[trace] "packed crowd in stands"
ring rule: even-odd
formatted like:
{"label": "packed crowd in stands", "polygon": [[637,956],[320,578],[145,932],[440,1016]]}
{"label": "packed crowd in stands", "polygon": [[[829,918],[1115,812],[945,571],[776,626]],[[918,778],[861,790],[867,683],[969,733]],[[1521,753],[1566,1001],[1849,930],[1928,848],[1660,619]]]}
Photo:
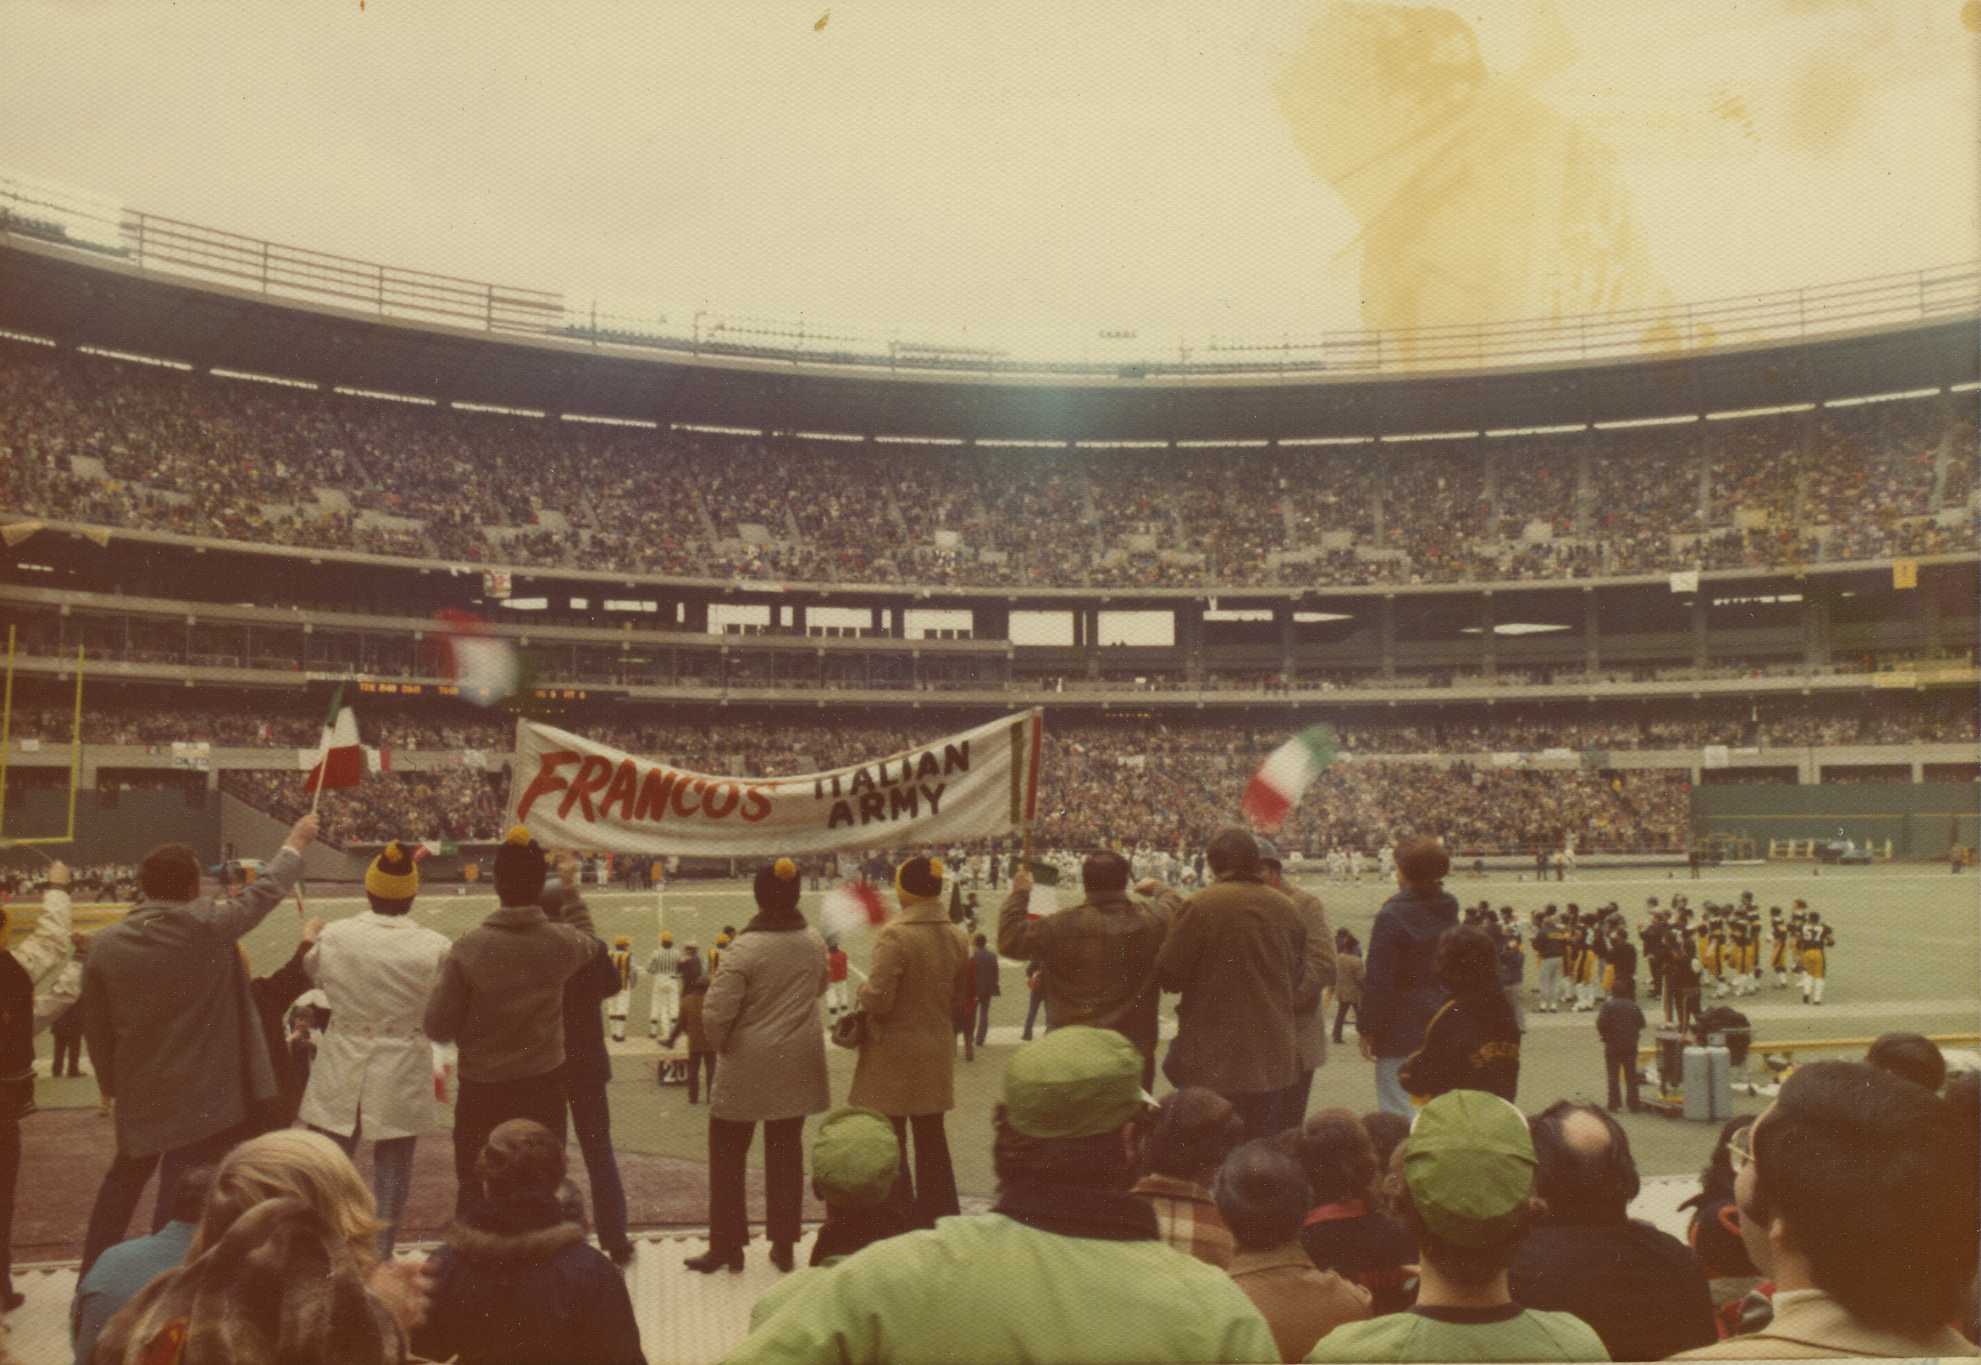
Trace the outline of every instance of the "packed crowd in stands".
{"label": "packed crowd in stands", "polygon": [[[1780,1081],[1766,1110],[1725,1123],[1702,1170],[1684,1240],[1633,1214],[1643,1183],[1621,1112],[1641,1110],[1639,969],[1702,1045],[1699,966],[1663,907],[1631,926],[1613,906],[1570,934],[1534,917],[1534,937],[1601,955],[1607,969],[1590,1045],[1602,1043],[1608,1105],[1541,1095],[1523,1061],[1521,927],[1447,893],[1450,853],[1433,838],[1407,838],[1392,850],[1397,883],[1362,943],[1285,880],[1278,846],[1229,826],[1199,845],[1210,881],[1199,891],[1138,883],[1122,854],[1090,853],[1078,870],[1082,904],[1040,918],[1023,868],[996,916],[997,949],[946,918],[943,865],[921,854],[892,868],[889,919],[875,930],[849,1089],[837,1108],[824,1038],[834,951],[806,919],[792,862],[767,861],[751,883],[756,915],[717,961],[656,957],[679,991],[664,1024],[710,1058],[707,1250],[639,1275],[742,1272],[753,1241],[744,1158],[762,1124],[765,1226],[774,1281],[727,1331],[729,1361],[1553,1361],[1975,1356],[1981,1329],[1981,1079],[1917,1033],[1879,1035],[1858,1060],[1804,1060]],[[532,1365],[553,1360],[645,1365],[648,1351],[624,1269],[641,1256],[613,1144],[603,1008],[621,981],[569,859],[516,832],[502,843],[492,878],[502,908],[454,942],[408,916],[422,892],[417,861],[393,847],[371,862],[366,916],[302,923],[290,963],[243,990],[235,943],[288,898],[319,828],[305,815],[250,884],[212,893],[183,845],[161,845],[140,864],[141,907],[75,945],[67,866],[49,864],[34,928],[4,952],[35,1008],[0,1013],[0,1045],[31,1056],[39,1033],[76,1013],[117,1140],[84,1236],[70,1325],[78,1362]],[[1046,1028],[1006,1053],[989,1135],[946,1124],[1000,952],[1030,962]],[[432,1253],[396,1255],[422,1140],[453,1139],[454,1216]],[[989,1209],[963,1214],[950,1146],[989,1142],[997,1190]],[[287,1018],[313,986],[334,1020],[318,1052],[291,1048]],[[1338,1076],[1372,1065],[1378,1108],[1360,1115],[1329,1097]],[[1828,938],[1802,927],[1797,975],[1821,983]],[[37,1189],[33,1159],[0,1168],[0,1197]],[[799,1270],[806,1177],[825,1214]],[[148,1237],[128,1226],[155,1169],[158,1201]],[[1093,971],[1092,939],[1101,930],[1130,970]],[[0,1318],[24,1306],[0,1243]],[[1331,998],[1335,1044],[1352,1009],[1360,1049],[1324,1047]],[[575,1126],[590,1197],[568,1178]],[[11,1152],[31,1102],[0,1116]],[[373,1138],[371,1179],[354,1164],[362,1125]],[[1167,1093],[1151,1101],[1159,1052]]]}
{"label": "packed crowd in stands", "polygon": [[638,431],[271,387],[5,343],[0,356],[0,509],[79,522],[466,562],[616,568],[696,577],[1013,586],[1325,585],[1577,577],[1927,554],[1975,548],[1975,518],[1963,513],[1941,527],[1932,514],[1966,507],[1972,490],[1971,420],[1933,400],[1633,431],[1341,449],[1097,450],[920,447]]}
{"label": "packed crowd in stands", "polygon": [[[1965,742],[1981,739],[1981,719],[1966,692],[1941,691],[1923,694],[1878,693],[1873,699],[1777,698],[1638,707],[1567,708],[1503,705],[1490,709],[1454,707],[1401,720],[1396,710],[1330,714],[1344,750],[1363,755],[1665,749],[1693,749],[1708,745],[1767,748]],[[625,750],[686,760],[718,753],[728,772],[812,771],[846,746],[844,736],[869,745],[899,732],[871,722],[789,725],[724,717],[718,727],[681,721],[679,710],[657,709],[649,721],[631,704],[605,712],[575,714],[557,722]],[[84,716],[84,743],[165,748],[176,742],[240,748],[311,748],[319,741],[323,716],[319,704],[254,697],[225,702],[116,703],[92,701]],[[515,734],[513,718],[472,706],[363,704],[358,713],[365,744],[399,753],[467,750],[506,754]],[[69,743],[73,714],[70,707],[17,702],[10,723],[10,737],[50,749]],[[1091,732],[1096,742],[1113,747],[1135,743],[1135,731],[1071,722],[1073,738]],[[1270,735],[1239,725],[1218,731],[1250,742]],[[1061,733],[1068,725],[1049,719],[1049,732]]]}
{"label": "packed crowd in stands", "polygon": [[[1361,761],[1341,763],[1322,777],[1319,797],[1306,803],[1287,839],[1317,853],[1332,847],[1372,849],[1409,831],[1433,830],[1461,850],[1521,850],[1573,836],[1585,851],[1671,851],[1682,847],[1688,825],[1686,770],[1535,770]],[[1283,735],[1222,728],[1147,731],[1075,726],[1048,731],[1036,837],[1056,847],[1084,848],[1107,836],[1163,848],[1190,846],[1231,815],[1247,780]],[[340,846],[379,843],[404,833],[425,839],[490,841],[500,835],[505,782],[500,772],[445,770],[376,774],[354,789],[327,794],[322,804],[325,840]],[[658,727],[597,737],[695,771],[775,777],[834,768],[872,757],[899,744],[899,730],[875,727],[724,725]],[[292,819],[310,805],[302,774],[290,770],[226,770],[221,788],[282,819]]]}
{"label": "packed crowd in stands", "polygon": [[[423,840],[490,841],[500,836],[508,786],[505,774],[466,769],[376,774],[354,789],[327,791],[319,804],[324,841],[338,847],[381,843],[410,834]],[[293,820],[311,807],[311,793],[304,791],[305,775],[297,771],[227,770],[220,775],[221,790],[282,819]]]}

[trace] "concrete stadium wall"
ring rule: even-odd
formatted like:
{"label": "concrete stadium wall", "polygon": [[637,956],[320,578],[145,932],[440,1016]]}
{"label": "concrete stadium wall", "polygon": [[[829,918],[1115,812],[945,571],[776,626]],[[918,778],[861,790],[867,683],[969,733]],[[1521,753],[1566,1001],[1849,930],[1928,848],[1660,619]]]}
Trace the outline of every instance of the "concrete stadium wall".
{"label": "concrete stadium wall", "polygon": [[[219,838],[222,843],[232,843],[236,857],[268,859],[274,855],[288,835],[289,825],[251,806],[230,794],[216,792],[219,812]],[[310,880],[348,882],[362,882],[368,859],[317,843],[305,851],[304,876]]]}
{"label": "concrete stadium wall", "polygon": [[1769,839],[1829,840],[1840,830],[1857,842],[1893,843],[1895,856],[1919,859],[1944,858],[1952,843],[1974,848],[1981,839],[1981,784],[1933,783],[1843,783],[1816,785],[1780,783],[1696,787],[1692,795],[1695,832],[1747,835],[1764,849]]}
{"label": "concrete stadium wall", "polygon": [[[67,845],[38,845],[43,854],[75,863],[138,862],[153,847],[166,842],[185,842],[207,860],[218,858],[222,824],[218,793],[204,791],[198,804],[190,803],[183,791],[118,791],[114,806],[105,806],[97,790],[83,789],[77,793],[75,841]],[[10,787],[6,797],[5,830],[8,837],[60,836],[67,827],[68,786]],[[0,861],[9,866],[41,866],[44,860],[26,849],[0,851]]]}

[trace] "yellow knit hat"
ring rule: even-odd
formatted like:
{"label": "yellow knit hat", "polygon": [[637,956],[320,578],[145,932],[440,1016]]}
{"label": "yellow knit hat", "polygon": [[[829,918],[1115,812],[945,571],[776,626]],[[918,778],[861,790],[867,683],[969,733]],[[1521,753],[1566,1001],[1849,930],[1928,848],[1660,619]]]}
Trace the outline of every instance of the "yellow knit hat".
{"label": "yellow knit hat", "polygon": [[416,862],[399,841],[394,840],[385,847],[369,866],[364,883],[366,892],[383,900],[410,900],[419,893],[420,878]]}

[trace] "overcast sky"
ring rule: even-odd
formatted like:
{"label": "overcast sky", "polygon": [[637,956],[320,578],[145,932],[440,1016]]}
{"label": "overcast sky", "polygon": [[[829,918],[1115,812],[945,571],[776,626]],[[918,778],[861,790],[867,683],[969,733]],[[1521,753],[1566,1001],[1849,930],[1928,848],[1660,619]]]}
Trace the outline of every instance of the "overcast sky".
{"label": "overcast sky", "polygon": [[[530,4],[504,0],[298,0],[277,4],[0,0],[0,167],[97,191],[134,207],[331,251],[682,314],[697,308],[878,323],[1041,323],[1245,335],[1360,323],[1361,222],[1302,154],[1272,87],[1314,22],[1312,1],[830,0],[776,0]],[[1580,0],[1479,0],[1461,10],[1486,63],[1609,145],[1657,273],[1677,298],[1701,298],[1945,263],[1977,256],[1977,8],[1957,0]]]}

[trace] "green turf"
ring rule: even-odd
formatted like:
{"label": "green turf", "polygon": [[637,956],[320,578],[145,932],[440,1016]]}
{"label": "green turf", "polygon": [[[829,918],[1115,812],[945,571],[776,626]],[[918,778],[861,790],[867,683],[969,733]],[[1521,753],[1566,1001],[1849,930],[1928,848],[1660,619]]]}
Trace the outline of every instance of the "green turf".
{"label": "green turf", "polygon": [[[1731,899],[1750,888],[1764,908],[1803,897],[1836,928],[1827,1002],[1821,1009],[1800,1006],[1792,989],[1731,1002],[1745,1011],[1759,1005],[1786,1018],[1756,1017],[1759,1040],[1865,1037],[1895,1028],[1935,1033],[1981,1030],[1981,917],[1976,917],[1978,880],[1921,865],[1844,870],[1771,867],[1714,869],[1696,882],[1647,870],[1585,871],[1562,885],[1504,875],[1453,878],[1447,888],[1466,905],[1485,897],[1524,913],[1545,903],[1575,901],[1586,910],[1614,899],[1637,924],[1647,896]],[[627,1150],[702,1159],[706,1150],[706,1110],[688,1107],[683,1089],[655,1085],[651,1059],[619,1057],[611,1094],[616,1142]],[[1562,1096],[1602,1099],[1601,1053],[1590,1014],[1530,1030],[1524,1050],[1520,1100],[1531,1112]],[[989,1123],[1010,1046],[992,1045],[957,1067],[958,1106],[948,1123],[960,1188],[967,1194],[990,1194]],[[666,923],[677,943],[698,942],[705,952],[722,925],[746,923],[752,906],[744,882],[686,883],[666,896]],[[1717,1127],[1645,1116],[1625,1116],[1640,1167],[1645,1174],[1687,1173],[1703,1165]],[[653,893],[608,892],[591,897],[600,933],[629,936],[642,963],[659,934]],[[1341,1104],[1361,1112],[1374,1106],[1372,1071],[1354,1050],[1352,1029],[1348,1046],[1334,1050],[1315,1080],[1313,1107]],[[1349,926],[1363,939],[1386,891],[1370,876],[1358,884],[1305,883],[1324,899],[1332,924]],[[452,937],[474,924],[494,905],[488,894],[455,896],[449,888],[421,897],[414,914]],[[272,970],[293,950],[299,923],[292,901],[270,916],[246,942],[257,973]],[[992,1025],[1022,1025],[1026,1001],[1020,967],[1011,965],[992,1013]],[[86,1079],[42,1082],[38,1097],[45,1107],[95,1103],[93,1084]],[[828,1047],[833,1095],[842,1100],[850,1084],[854,1054]],[[361,909],[360,901],[315,897],[311,911],[335,918]],[[634,994],[633,1034],[644,1036],[648,985],[643,981]],[[985,932],[992,932],[998,900],[986,888],[979,892]],[[865,935],[846,945],[855,967],[865,965]],[[807,892],[802,906],[815,916],[820,893]],[[1764,1100],[1736,1100],[1740,1107],[1758,1109]]]}

